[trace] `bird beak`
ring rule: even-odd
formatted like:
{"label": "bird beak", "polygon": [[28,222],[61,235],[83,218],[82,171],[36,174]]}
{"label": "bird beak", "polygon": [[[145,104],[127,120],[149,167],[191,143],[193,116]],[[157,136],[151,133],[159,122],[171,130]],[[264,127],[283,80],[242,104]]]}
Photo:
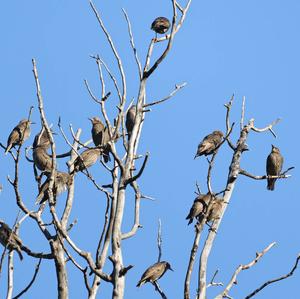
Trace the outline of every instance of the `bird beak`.
{"label": "bird beak", "polygon": [[173,273],[174,271],[171,267],[170,265],[169,271],[170,269]]}
{"label": "bird beak", "polygon": [[37,124],[34,122],[30,122],[30,124]]}
{"label": "bird beak", "polygon": [[92,122],[93,122],[93,119],[91,118],[87,118]]}
{"label": "bird beak", "polygon": [[272,148],[272,150],[275,146],[272,144],[271,143]]}

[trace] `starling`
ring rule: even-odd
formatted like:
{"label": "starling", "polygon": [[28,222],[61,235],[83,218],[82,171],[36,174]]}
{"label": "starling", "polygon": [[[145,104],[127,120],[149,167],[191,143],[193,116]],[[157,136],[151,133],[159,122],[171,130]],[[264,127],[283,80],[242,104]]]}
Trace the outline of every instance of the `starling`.
{"label": "starling", "polygon": [[199,220],[201,220],[201,216],[205,216],[204,215],[207,211],[207,209],[211,199],[211,195],[207,194],[205,195],[199,195],[194,201],[194,202],[186,219],[187,221],[189,218],[189,222],[188,225],[192,223],[194,218],[196,218]]}
{"label": "starling", "polygon": [[217,147],[221,144],[223,136],[223,133],[220,131],[214,131],[214,132],[206,136],[198,146],[197,152],[194,158],[194,159],[198,157],[198,156],[205,155],[205,156],[213,154]]}
{"label": "starling", "polygon": [[154,283],[156,281],[161,278],[168,269],[172,271],[174,271],[173,270],[168,262],[164,261],[160,262],[158,262],[148,268],[143,274],[140,280],[136,286],[139,287],[145,283],[148,282]]}
{"label": "starling", "polygon": [[103,148],[103,154],[104,162],[106,163],[111,160],[109,154],[110,150],[110,146],[107,144],[110,140],[109,132],[108,129],[97,116],[89,119],[92,123],[92,131],[91,129],[93,141],[96,147],[97,146],[102,146]]}
{"label": "starling", "polygon": [[[53,192],[54,198],[69,188],[72,182],[72,176],[67,173],[57,171],[55,175],[54,183],[53,188]],[[36,204],[41,204],[49,199],[47,192],[49,185],[51,175],[49,174],[46,180],[45,181],[41,186],[39,194],[36,199]]]}
{"label": "starling", "polygon": [[136,111],[136,105],[133,105],[128,111],[126,115],[126,121],[125,123],[128,135],[128,141],[130,140],[131,136],[135,121]]}
{"label": "starling", "polygon": [[48,154],[46,148],[42,147],[38,147],[33,150],[33,159],[35,164],[38,169],[42,171],[51,172],[52,168],[52,159]]}
{"label": "starling", "polygon": [[19,256],[20,260],[23,260],[23,257],[21,252],[22,242],[15,232],[12,231],[7,224],[6,224],[2,221],[0,221],[0,243],[10,251],[12,250],[16,250]]}
{"label": "starling", "polygon": [[207,214],[207,218],[206,222],[210,222],[216,220],[220,218],[220,215],[223,203],[223,199],[218,198],[214,198],[213,202],[211,203],[209,208],[208,209]]}
{"label": "starling", "polygon": [[88,149],[82,152],[81,155],[76,158],[74,162],[74,169],[71,174],[72,174],[75,172],[82,171],[87,168],[88,168],[97,162],[97,160],[101,154],[102,153],[102,149],[96,148],[90,148],[92,149]]}
{"label": "starling", "polygon": [[[279,149],[273,145],[272,146],[272,150],[268,157],[267,156],[266,169],[267,175],[276,176],[280,175],[282,169],[283,163],[283,158],[281,154]],[[275,186],[276,178],[270,178],[266,181],[268,181],[267,188],[269,190],[274,190]]]}
{"label": "starling", "polygon": [[170,22],[167,18],[163,17],[158,17],[152,22],[151,29],[152,30],[156,32],[156,33],[163,34],[167,32],[169,30],[170,26]]}
{"label": "starling", "polygon": [[[46,151],[50,146],[50,140],[48,136],[47,132],[44,127],[42,129],[39,134],[36,135],[34,139],[33,148],[34,149],[38,147],[41,147],[45,149]],[[54,134],[53,131],[52,134]]]}
{"label": "starling", "polygon": [[17,145],[19,145],[20,146],[23,142],[29,138],[30,134],[30,127],[31,121],[27,120],[28,119],[24,119],[20,121],[17,126],[13,129],[8,138],[7,145],[5,153],[6,155],[10,150],[11,148]]}

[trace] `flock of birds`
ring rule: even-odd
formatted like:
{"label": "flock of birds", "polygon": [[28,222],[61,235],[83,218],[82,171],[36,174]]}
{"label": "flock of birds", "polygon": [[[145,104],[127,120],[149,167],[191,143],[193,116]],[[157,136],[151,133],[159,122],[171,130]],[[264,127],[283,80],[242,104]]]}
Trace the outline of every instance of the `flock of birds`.
{"label": "flock of birds", "polygon": [[[110,148],[109,143],[111,139],[108,129],[97,116],[90,119],[92,126],[92,137],[95,147],[84,150],[74,161],[74,170],[69,173],[63,172],[56,170],[55,173],[53,190],[54,198],[68,189],[72,182],[74,174],[85,169],[90,167],[96,163],[101,155],[105,163],[110,162]],[[51,170],[52,170],[52,158],[47,152],[51,145],[50,139],[46,130],[43,127],[39,134],[35,136],[32,148],[33,150],[32,154],[34,163],[37,168],[45,174],[47,178],[41,186],[39,193],[36,199],[36,204],[43,204],[49,199],[47,191],[49,187]],[[191,224],[195,218],[199,223],[206,215],[206,223],[211,222],[218,218],[222,207],[223,199],[214,196],[210,194],[199,194],[195,200],[186,219],[189,220],[188,224]],[[5,154],[9,153],[15,146],[20,146],[29,138],[31,121],[23,118],[12,131],[8,138]],[[16,250],[21,260],[23,259],[22,252],[22,241],[12,229],[4,222],[0,220],[0,243],[10,251]],[[206,156],[214,154],[221,145],[224,140],[222,131],[214,131],[203,139],[198,146],[195,158],[204,155]],[[154,264],[145,271],[137,285],[139,287],[147,282],[154,283],[163,276],[167,270],[173,270],[168,262],[162,261]],[[272,150],[267,159],[266,167],[267,175],[274,176],[278,176],[281,172],[283,163],[283,159],[278,148],[272,145]],[[164,34],[170,29],[170,21],[164,17],[158,17],[152,22],[151,29],[157,34]],[[128,140],[130,140],[134,125],[136,113],[136,107],[134,104],[127,112],[125,124],[127,130]],[[274,190],[276,178],[268,178],[267,190]]]}

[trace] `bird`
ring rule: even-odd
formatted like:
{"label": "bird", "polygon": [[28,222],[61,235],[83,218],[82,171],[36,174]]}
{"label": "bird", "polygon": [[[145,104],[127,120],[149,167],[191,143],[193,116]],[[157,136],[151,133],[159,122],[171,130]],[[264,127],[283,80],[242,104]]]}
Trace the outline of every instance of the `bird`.
{"label": "bird", "polygon": [[47,149],[43,147],[39,147],[39,146],[33,149],[33,160],[35,165],[39,170],[47,172],[51,172],[52,168],[52,159],[47,152]]}
{"label": "bird", "polygon": [[156,33],[163,34],[167,32],[169,30],[170,26],[170,22],[167,18],[163,17],[158,17],[152,22],[151,26],[151,30],[155,31]]}
{"label": "bird", "polygon": [[221,144],[223,136],[223,133],[220,131],[214,131],[214,132],[208,135],[202,140],[198,146],[197,152],[194,158],[194,159],[198,157],[198,156],[205,155],[205,156],[213,154],[218,146]]}
{"label": "bird", "polygon": [[32,122],[31,121],[27,119],[22,119],[18,124],[12,131],[9,136],[7,142],[7,146],[5,152],[5,156],[11,149],[11,148],[17,145],[21,145],[29,138],[30,134],[30,124],[32,124]]}
{"label": "bird", "polygon": [[[72,177],[70,174],[63,172],[57,171],[54,178],[53,191],[54,198],[69,188],[72,182]],[[48,174],[47,178],[40,188],[40,191],[36,199],[36,203],[34,204],[41,204],[48,200],[49,198],[47,191],[48,190],[51,176],[52,175]]]}
{"label": "bird", "polygon": [[97,162],[98,159],[102,152],[102,149],[98,148],[91,148],[84,151],[75,159],[74,164],[74,170],[70,173],[72,174],[76,173],[74,172],[82,171],[87,168],[88,168]]}
{"label": "bird", "polygon": [[207,213],[207,217],[206,221],[207,223],[218,219],[220,218],[220,215],[224,200],[216,197],[215,197],[209,207]]}
{"label": "bird", "polygon": [[154,283],[155,282],[163,276],[165,272],[169,269],[169,270],[173,271],[170,264],[168,262],[164,261],[160,262],[158,262],[149,267],[143,274],[140,280],[137,284],[136,287],[139,287],[145,283],[148,282]]}
{"label": "bird", "polygon": [[[34,139],[33,146],[32,145],[33,149],[34,149],[38,147],[41,147],[47,150],[50,146],[50,139],[49,139],[47,131],[46,132],[45,128],[42,128],[42,129],[39,134],[36,135]],[[51,131],[53,135],[55,133]]]}
{"label": "bird", "polygon": [[[280,152],[279,148],[278,148],[273,145],[272,144],[272,149],[270,154],[268,155],[266,163],[266,169],[267,175],[276,176],[280,175],[282,169],[283,163],[283,157]],[[268,178],[267,181],[267,189],[273,191],[275,188],[275,183],[277,179],[275,178]]]}
{"label": "bird", "polygon": [[110,149],[110,145],[109,147],[108,143],[110,140],[109,131],[108,129],[102,122],[99,117],[93,117],[88,119],[92,122],[92,130],[91,130],[93,141],[96,147],[97,146],[102,146],[103,148],[103,154],[104,162],[106,163],[111,160],[109,155]]}
{"label": "bird", "polygon": [[211,200],[211,195],[209,194],[204,194],[206,195],[201,194],[200,195],[196,197],[188,215],[185,220],[189,220],[188,225],[190,225],[193,221],[194,218],[197,218],[199,222],[200,221],[201,221],[202,216],[207,212],[208,206]]}
{"label": "bird", "polygon": [[126,115],[126,119],[125,123],[128,135],[128,141],[130,140],[131,136],[135,121],[136,111],[136,105],[133,105],[128,111]]}
{"label": "bird", "polygon": [[10,251],[12,250],[16,250],[19,256],[20,260],[23,260],[23,256],[21,251],[22,243],[21,239],[19,238],[15,232],[11,230],[9,226],[1,220],[0,221],[0,243]]}

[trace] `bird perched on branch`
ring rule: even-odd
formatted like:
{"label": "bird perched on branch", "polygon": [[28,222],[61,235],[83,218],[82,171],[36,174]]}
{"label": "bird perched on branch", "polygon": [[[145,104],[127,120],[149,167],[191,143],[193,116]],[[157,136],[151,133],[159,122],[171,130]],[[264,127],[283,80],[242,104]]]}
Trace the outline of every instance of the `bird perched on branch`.
{"label": "bird perched on branch", "polygon": [[88,168],[97,162],[98,159],[102,152],[102,149],[96,148],[92,148],[84,151],[75,159],[74,164],[74,170],[70,173],[72,174],[76,173],[74,172],[82,171],[87,168]]}
{"label": "bird perched on branch", "polygon": [[[276,176],[280,175],[282,169],[283,163],[283,157],[280,152],[279,148],[278,148],[273,145],[272,144],[272,149],[270,154],[268,155],[266,163],[266,169],[267,175]],[[277,179],[275,178],[268,178],[267,181],[268,181],[267,188],[269,190],[274,190],[275,188],[275,183]]]}
{"label": "bird perched on branch", "polygon": [[96,147],[97,146],[101,146],[103,149],[103,154],[104,162],[106,163],[111,160],[109,155],[110,149],[110,145],[109,147],[108,143],[110,140],[109,131],[108,129],[102,122],[98,117],[89,118],[89,119],[92,123],[92,131],[91,129],[93,141]]}
{"label": "bird perched on branch", "polygon": [[[38,148],[36,147],[41,147],[45,149],[46,151],[50,146],[50,139],[49,139],[47,131],[46,132],[45,128],[41,128],[43,129],[35,136],[33,144],[33,149]],[[53,135],[55,133],[51,131]]]}
{"label": "bird perched on branch", "polygon": [[0,220],[0,243],[10,251],[12,250],[16,250],[19,256],[20,260],[23,260],[23,256],[21,251],[22,243],[21,239],[19,238],[15,232],[13,232],[7,224]]}
{"label": "bird perched on branch", "polygon": [[125,123],[128,135],[128,141],[130,140],[131,136],[135,121],[136,111],[136,105],[133,105],[128,111],[126,115],[126,119]]}
{"label": "bird perched on branch", "polygon": [[42,171],[49,172],[51,172],[52,166],[52,159],[48,154],[46,148],[37,146],[39,147],[34,148],[33,151],[33,157],[34,163],[37,168]]}
{"label": "bird perched on branch", "polygon": [[[54,199],[60,194],[65,191],[69,188],[72,182],[72,177],[69,173],[61,172],[57,171],[54,178],[53,191]],[[48,193],[47,190],[48,190],[51,176],[49,172],[46,180],[45,181],[42,185],[40,189],[40,191],[36,199],[36,203],[34,204],[41,204],[49,199]]]}
{"label": "bird perched on branch", "polygon": [[10,150],[11,148],[17,145],[19,146],[22,144],[29,138],[30,134],[30,126],[32,123],[31,121],[27,119],[24,119],[20,121],[17,126],[13,129],[8,138],[7,145],[5,153],[6,155]]}
{"label": "bird perched on branch", "polygon": [[156,33],[163,34],[167,32],[169,30],[170,26],[170,22],[167,18],[163,17],[158,17],[152,22],[151,29],[152,30],[156,32]]}
{"label": "bird perched on branch", "polygon": [[215,197],[214,198],[211,204],[209,205],[207,213],[207,217],[206,222],[210,222],[216,220],[220,218],[220,215],[223,203],[224,202],[223,199],[222,199]]}
{"label": "bird perched on branch", "polygon": [[198,146],[197,152],[194,158],[194,159],[198,157],[198,156],[205,155],[205,156],[213,154],[218,146],[221,144],[223,136],[223,133],[220,131],[214,131],[214,132],[206,136],[201,142]]}
{"label": "bird perched on branch", "polygon": [[202,221],[201,220],[206,212],[207,212],[208,206],[211,201],[211,195],[209,194],[205,194],[207,195],[200,194],[200,195],[196,197],[188,215],[185,220],[189,220],[188,225],[190,225],[193,221],[194,218],[198,219],[198,221]]}
{"label": "bird perched on branch", "polygon": [[148,268],[143,274],[140,280],[136,286],[139,287],[145,283],[148,282],[154,283],[156,281],[161,278],[168,269],[172,271],[174,271],[173,270],[168,262],[164,261],[160,262],[158,262]]}

